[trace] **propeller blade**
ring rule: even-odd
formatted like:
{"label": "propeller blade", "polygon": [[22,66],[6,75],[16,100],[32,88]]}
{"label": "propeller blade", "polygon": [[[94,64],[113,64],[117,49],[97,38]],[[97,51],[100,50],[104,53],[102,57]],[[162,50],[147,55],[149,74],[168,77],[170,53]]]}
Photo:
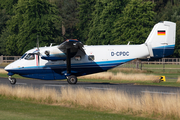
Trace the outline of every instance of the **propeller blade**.
{"label": "propeller blade", "polygon": [[39,47],[39,43],[38,34],[37,37],[37,52],[38,50],[37,54],[38,52],[36,59],[36,63],[38,67],[40,62],[39,59],[40,52]]}
{"label": "propeller blade", "polygon": [[37,48],[39,52],[39,43],[38,34],[37,36]]}

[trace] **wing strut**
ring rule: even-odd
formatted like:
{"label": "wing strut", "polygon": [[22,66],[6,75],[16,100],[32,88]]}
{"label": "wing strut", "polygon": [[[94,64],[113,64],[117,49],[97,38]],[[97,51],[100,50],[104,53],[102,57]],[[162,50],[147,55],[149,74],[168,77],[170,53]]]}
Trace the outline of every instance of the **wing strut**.
{"label": "wing strut", "polygon": [[65,49],[67,50],[67,57],[66,61],[67,65],[67,74],[70,75],[71,73],[71,61],[70,48]]}

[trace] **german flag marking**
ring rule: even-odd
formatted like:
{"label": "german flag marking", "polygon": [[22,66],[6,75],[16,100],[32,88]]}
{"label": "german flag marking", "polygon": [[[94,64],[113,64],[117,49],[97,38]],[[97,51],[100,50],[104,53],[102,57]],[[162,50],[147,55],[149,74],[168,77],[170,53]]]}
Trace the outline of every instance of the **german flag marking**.
{"label": "german flag marking", "polygon": [[165,30],[158,30],[157,34],[160,35],[166,35],[166,34]]}

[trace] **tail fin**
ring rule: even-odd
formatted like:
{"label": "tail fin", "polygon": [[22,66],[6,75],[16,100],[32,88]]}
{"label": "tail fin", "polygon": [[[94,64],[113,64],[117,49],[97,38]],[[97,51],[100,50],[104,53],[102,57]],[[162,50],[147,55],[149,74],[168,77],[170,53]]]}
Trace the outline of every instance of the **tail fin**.
{"label": "tail fin", "polygon": [[154,26],[145,43],[148,48],[150,55],[151,58],[160,58],[168,56],[172,54],[173,54],[175,45],[176,28],[176,23],[171,22],[167,21],[163,21],[158,23]]}

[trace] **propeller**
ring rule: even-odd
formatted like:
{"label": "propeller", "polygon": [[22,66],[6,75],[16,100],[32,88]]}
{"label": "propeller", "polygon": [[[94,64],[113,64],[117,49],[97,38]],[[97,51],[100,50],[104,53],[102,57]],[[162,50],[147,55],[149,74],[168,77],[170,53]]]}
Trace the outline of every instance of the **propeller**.
{"label": "propeller", "polygon": [[36,66],[39,66],[40,61],[39,60],[40,53],[39,46],[39,39],[38,38],[39,36],[37,34],[37,49],[36,62]]}
{"label": "propeller", "polygon": [[39,52],[39,43],[38,34],[37,36],[37,48]]}

